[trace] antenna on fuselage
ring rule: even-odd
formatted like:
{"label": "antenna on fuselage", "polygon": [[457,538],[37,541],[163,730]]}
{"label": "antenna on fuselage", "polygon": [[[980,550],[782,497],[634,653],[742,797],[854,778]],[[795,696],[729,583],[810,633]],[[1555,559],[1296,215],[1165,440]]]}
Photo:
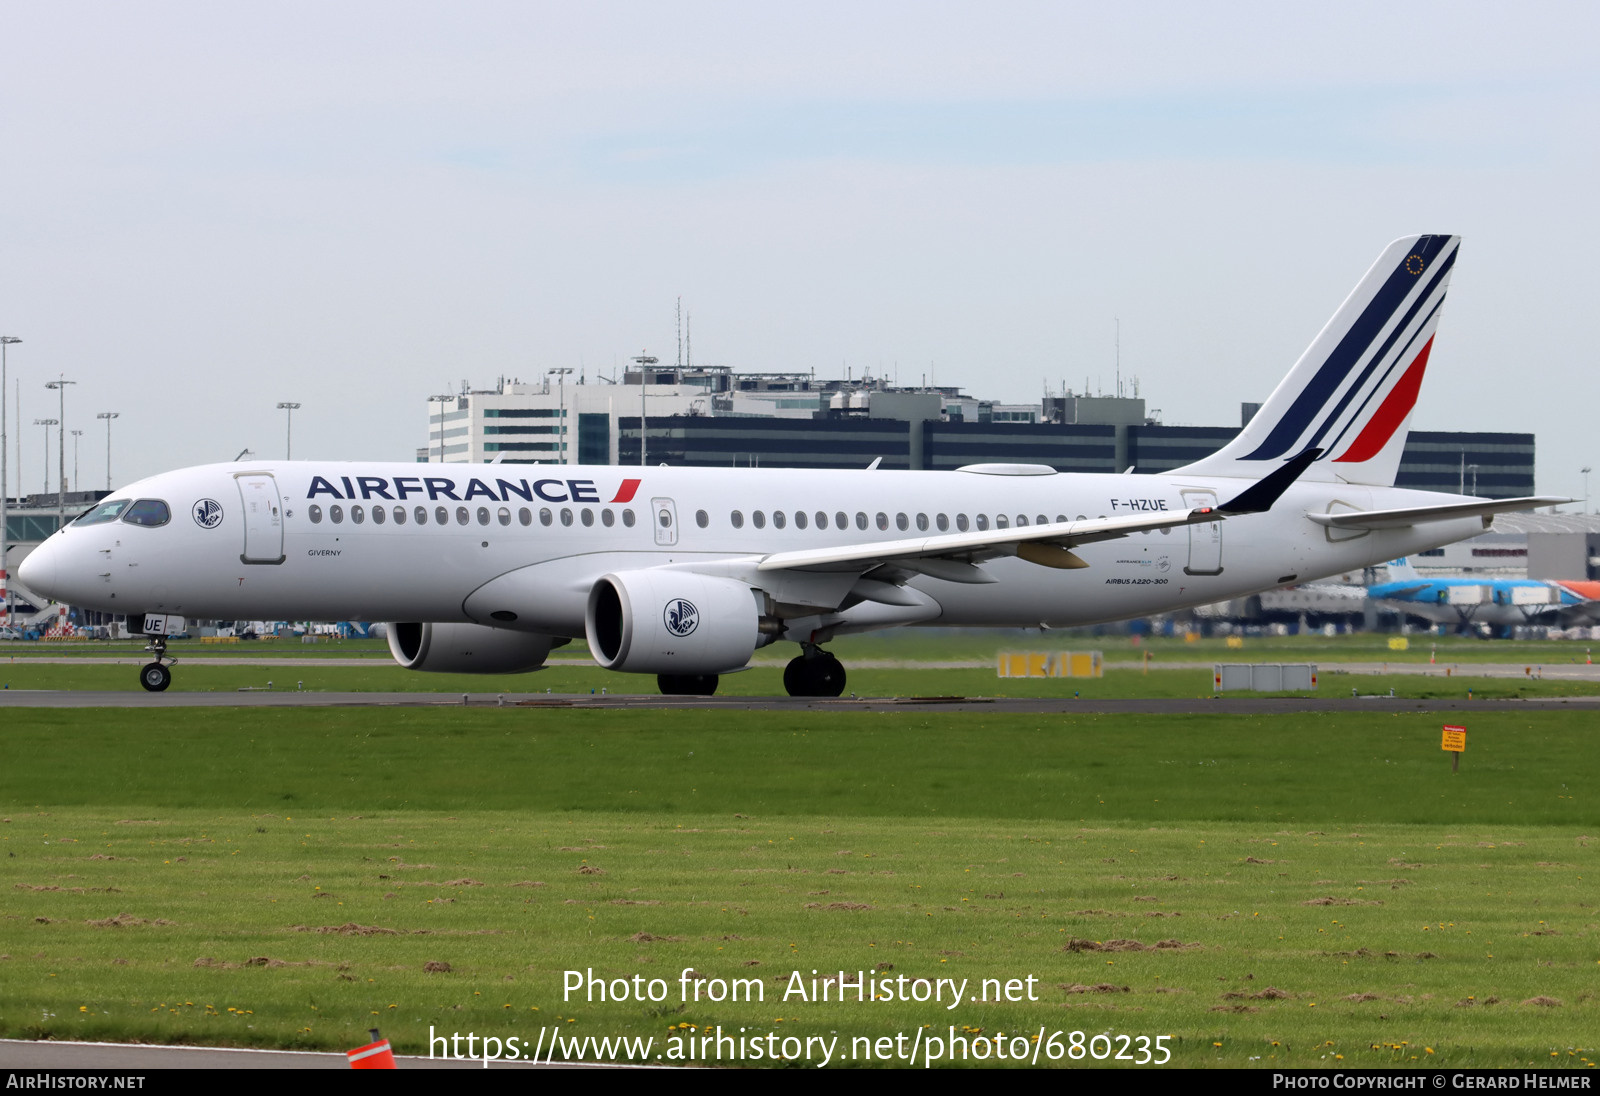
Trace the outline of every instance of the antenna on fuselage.
{"label": "antenna on fuselage", "polygon": [[235,462],[241,461],[247,457],[254,457],[253,451],[248,448],[244,448],[234,459]]}

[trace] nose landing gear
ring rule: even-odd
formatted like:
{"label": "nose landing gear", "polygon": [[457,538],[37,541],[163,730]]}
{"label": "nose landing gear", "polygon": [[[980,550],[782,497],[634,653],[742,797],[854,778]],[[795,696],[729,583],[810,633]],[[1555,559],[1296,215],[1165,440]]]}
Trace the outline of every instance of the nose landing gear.
{"label": "nose landing gear", "polygon": [[145,650],[152,651],[156,660],[141,668],[139,677],[141,686],[147,691],[158,692],[166,690],[171,683],[172,674],[169,668],[162,662],[166,649],[166,639],[158,636],[153,638]]}
{"label": "nose landing gear", "polygon": [[784,670],[784,686],[789,695],[799,697],[837,697],[843,694],[846,683],[846,672],[841,662],[830,653],[812,644],[802,644],[802,654],[789,662]]}

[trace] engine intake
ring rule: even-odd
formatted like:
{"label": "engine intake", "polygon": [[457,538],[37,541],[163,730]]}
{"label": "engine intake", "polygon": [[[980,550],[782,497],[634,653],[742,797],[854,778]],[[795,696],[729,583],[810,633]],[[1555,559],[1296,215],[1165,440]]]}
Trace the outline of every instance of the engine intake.
{"label": "engine intake", "polygon": [[540,668],[553,647],[563,644],[566,640],[543,635],[511,631],[464,623],[394,623],[387,626],[387,640],[392,655],[403,668],[420,671],[477,674],[504,674],[529,672]]}
{"label": "engine intake", "polygon": [[586,611],[586,634],[592,655],[602,667],[627,672],[688,675],[720,674],[744,667],[755,650],[774,638],[762,626],[763,595],[743,582],[670,569],[608,573],[591,588]]}

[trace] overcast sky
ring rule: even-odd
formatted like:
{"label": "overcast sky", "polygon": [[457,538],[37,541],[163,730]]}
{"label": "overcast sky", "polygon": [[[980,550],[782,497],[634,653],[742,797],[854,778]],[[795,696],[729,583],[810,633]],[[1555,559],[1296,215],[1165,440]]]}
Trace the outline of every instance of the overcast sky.
{"label": "overcast sky", "polygon": [[673,359],[675,300],[692,315],[694,360],[744,370],[891,371],[1014,401],[1036,400],[1046,385],[1113,389],[1118,318],[1123,372],[1168,424],[1236,425],[1241,401],[1263,399],[1388,241],[1415,231],[1466,237],[1413,427],[1537,432],[1539,490],[1582,496],[1600,387],[1594,356],[1599,9],[1591,4],[850,4],[354,3],[2,3],[0,17],[0,332],[25,339],[8,354],[21,388],[23,490],[41,491],[43,432],[32,420],[58,414],[45,382],[64,373],[85,486],[105,486],[104,410],[120,411],[112,441],[116,483],[186,464],[284,452],[284,400],[296,400],[295,456],[409,461],[425,442],[428,394],[565,365],[603,375],[642,350]]}

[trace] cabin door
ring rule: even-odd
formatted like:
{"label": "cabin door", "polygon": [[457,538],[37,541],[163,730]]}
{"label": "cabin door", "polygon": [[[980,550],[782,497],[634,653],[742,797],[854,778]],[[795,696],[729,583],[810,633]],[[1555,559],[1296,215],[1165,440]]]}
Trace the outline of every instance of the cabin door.
{"label": "cabin door", "polygon": [[[1184,573],[1192,575],[1213,575],[1222,573],[1222,522],[1215,521],[1189,525],[1189,556]],[[1182,492],[1186,508],[1215,507],[1217,502],[1215,493],[1210,491],[1186,491]]]}
{"label": "cabin door", "polygon": [[244,473],[236,476],[243,506],[244,546],[240,561],[247,564],[281,564],[285,557],[281,498],[272,473]]}

